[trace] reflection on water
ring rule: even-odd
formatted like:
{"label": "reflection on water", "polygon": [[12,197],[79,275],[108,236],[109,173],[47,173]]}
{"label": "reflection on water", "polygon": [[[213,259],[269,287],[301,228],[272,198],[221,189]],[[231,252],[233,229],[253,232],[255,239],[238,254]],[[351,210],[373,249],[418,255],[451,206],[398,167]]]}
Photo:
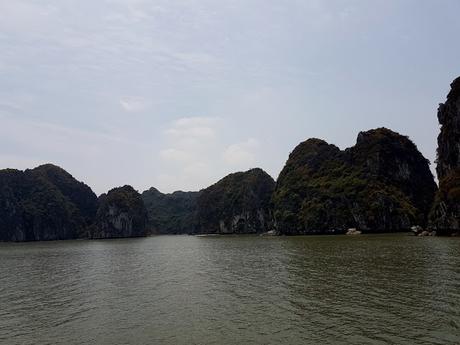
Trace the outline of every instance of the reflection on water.
{"label": "reflection on water", "polygon": [[210,237],[164,236],[141,239],[98,241],[72,241],[0,245],[0,343],[13,344],[307,344],[460,344],[460,238],[420,238],[401,235],[377,235],[370,236],[252,237]]}

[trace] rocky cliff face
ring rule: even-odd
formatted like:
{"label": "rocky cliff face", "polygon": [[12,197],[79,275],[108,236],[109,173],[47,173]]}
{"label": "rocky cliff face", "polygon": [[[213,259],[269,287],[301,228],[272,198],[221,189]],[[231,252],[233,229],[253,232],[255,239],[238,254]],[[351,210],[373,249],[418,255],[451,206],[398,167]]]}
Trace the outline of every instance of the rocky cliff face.
{"label": "rocky cliff face", "polygon": [[91,231],[90,238],[118,238],[146,236],[147,211],[139,193],[130,186],[126,186],[112,189],[106,194],[99,196],[99,208],[96,217],[96,221]]}
{"label": "rocky cliff face", "polygon": [[441,126],[441,130],[438,139],[438,146],[437,171],[439,182],[439,189],[431,216],[431,226],[440,234],[446,235],[460,232],[460,77],[453,81],[451,85],[451,89],[444,104],[440,104],[438,111],[438,120]]}
{"label": "rocky cliff face", "polygon": [[411,225],[418,224],[425,225],[427,221],[427,214],[434,197],[436,186],[427,161],[408,138],[384,128],[359,133],[356,145],[344,151],[319,139],[310,139],[297,146],[290,156],[279,177],[273,199],[275,214],[278,230],[286,234],[341,233],[350,228],[355,228],[367,232],[407,231]]}
{"label": "rocky cliff face", "polygon": [[275,184],[274,180],[266,173],[260,169],[253,169],[246,172],[242,172],[231,174],[219,181],[215,184],[201,191],[197,201],[196,233],[212,233],[225,234],[248,233],[256,233],[268,231],[272,228],[272,216],[270,204],[271,197]]}
{"label": "rocky cliff face", "polygon": [[186,234],[193,233],[196,225],[197,199],[200,193],[198,192],[185,192],[179,191],[169,194],[163,194],[153,187],[141,194],[148,213],[147,231],[151,234]]}
{"label": "rocky cliff face", "polygon": [[76,180],[64,170],[51,164],[47,164],[31,170],[22,171],[10,169],[0,171],[0,241],[25,241],[71,239],[85,236],[88,227],[94,219],[97,207],[97,197],[88,186]]}
{"label": "rocky cliff face", "polygon": [[89,225],[94,222],[98,206],[98,201],[97,197],[90,187],[85,184],[85,183],[78,181],[63,169],[51,164],[45,164],[33,169],[31,172],[39,177],[41,177],[50,182],[59,189],[62,194],[77,207],[86,224]]}

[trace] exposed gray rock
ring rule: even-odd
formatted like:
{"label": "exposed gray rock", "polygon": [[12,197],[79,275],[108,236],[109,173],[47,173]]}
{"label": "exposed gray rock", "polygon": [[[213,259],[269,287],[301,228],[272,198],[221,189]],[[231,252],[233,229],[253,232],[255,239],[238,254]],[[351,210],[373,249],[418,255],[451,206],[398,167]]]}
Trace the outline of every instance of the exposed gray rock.
{"label": "exposed gray rock", "polygon": [[438,118],[441,128],[438,138],[438,146],[437,171],[439,182],[439,190],[431,214],[431,227],[437,230],[438,234],[443,235],[448,235],[460,231],[460,77],[453,81],[451,85],[451,90],[448,95],[445,103],[440,105],[438,109]]}
{"label": "exposed gray rock", "polygon": [[361,235],[359,234],[363,233],[355,228],[351,228],[347,230],[346,235]]}
{"label": "exposed gray rock", "polygon": [[91,237],[99,239],[108,238],[114,238],[137,237],[146,235],[147,211],[141,198],[140,194],[131,187],[126,185],[122,187],[112,189],[106,194],[101,195],[99,199],[100,205],[97,214],[97,218],[91,232]]}
{"label": "exposed gray rock", "polygon": [[213,185],[201,191],[197,201],[197,220],[196,233],[211,233],[230,234],[259,233],[266,232],[273,229],[273,221],[270,202],[275,185],[274,181],[267,173],[260,169],[253,169],[246,172],[242,172],[231,174],[227,176]]}

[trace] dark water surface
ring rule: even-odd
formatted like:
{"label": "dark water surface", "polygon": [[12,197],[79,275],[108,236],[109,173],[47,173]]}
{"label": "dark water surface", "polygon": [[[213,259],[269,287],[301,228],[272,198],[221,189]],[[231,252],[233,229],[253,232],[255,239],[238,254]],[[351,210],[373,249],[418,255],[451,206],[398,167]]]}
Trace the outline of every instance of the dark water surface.
{"label": "dark water surface", "polygon": [[460,344],[460,238],[420,238],[403,235],[359,236],[263,237],[210,237],[164,236],[141,239],[94,241],[71,241],[16,244],[0,244],[0,344],[254,344]]}

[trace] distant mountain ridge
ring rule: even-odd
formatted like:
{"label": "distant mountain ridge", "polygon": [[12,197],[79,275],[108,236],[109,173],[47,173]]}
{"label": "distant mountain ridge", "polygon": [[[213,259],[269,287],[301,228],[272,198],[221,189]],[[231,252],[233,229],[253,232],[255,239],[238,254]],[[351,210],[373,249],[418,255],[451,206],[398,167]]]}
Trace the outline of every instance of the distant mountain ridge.
{"label": "distant mountain ridge", "polygon": [[148,230],[149,234],[185,234],[194,233],[196,226],[197,199],[201,192],[185,192],[179,191],[169,194],[164,194],[152,187],[148,190],[143,192],[141,196],[148,213]]}

